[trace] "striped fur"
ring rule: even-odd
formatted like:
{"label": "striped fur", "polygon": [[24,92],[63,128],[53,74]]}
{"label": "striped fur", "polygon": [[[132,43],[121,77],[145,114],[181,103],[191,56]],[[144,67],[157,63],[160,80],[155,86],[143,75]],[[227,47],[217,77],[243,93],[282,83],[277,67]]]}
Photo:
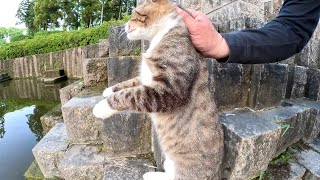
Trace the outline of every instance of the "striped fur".
{"label": "striped fur", "polygon": [[[189,33],[184,23],[175,12],[172,5],[166,0],[157,0],[154,2],[150,0],[146,0],[144,4],[136,9],[133,13],[132,18],[127,25],[136,28],[142,27],[146,32],[148,28],[152,29],[155,25],[161,27],[167,25],[158,23],[164,18],[171,21],[176,20],[176,24],[172,27],[159,39],[157,43],[153,44],[153,38],[157,35],[157,31],[153,29],[155,35],[151,39],[151,46],[143,57],[142,61],[148,67],[152,77],[148,77],[152,80],[147,84],[142,82],[144,77],[138,77],[111,87],[113,93],[108,95],[104,102],[108,104],[112,110],[121,111],[135,111],[153,114],[152,115],[153,124],[158,134],[159,141],[166,158],[172,160],[174,168],[174,180],[221,180],[221,166],[223,155],[223,133],[219,122],[215,104],[211,97],[208,86],[208,72],[205,60],[195,49],[192,44]],[[130,27],[128,27],[127,31],[130,31]],[[169,175],[167,179],[172,179]],[[153,19],[153,22],[147,21]]]}

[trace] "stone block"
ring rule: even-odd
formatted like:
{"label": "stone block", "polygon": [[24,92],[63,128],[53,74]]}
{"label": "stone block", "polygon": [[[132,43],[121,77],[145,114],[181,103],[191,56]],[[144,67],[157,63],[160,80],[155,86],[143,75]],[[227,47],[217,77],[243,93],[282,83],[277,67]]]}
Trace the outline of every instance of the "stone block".
{"label": "stone block", "polygon": [[110,57],[125,56],[136,55],[140,54],[141,50],[141,41],[132,41],[127,39],[127,35],[124,29],[124,25],[115,25],[109,27],[109,55]]}
{"label": "stone block", "polygon": [[146,154],[151,152],[151,121],[148,115],[141,114],[135,113],[120,113],[113,116],[103,121],[101,133],[103,143],[107,152],[113,155],[129,155]]}
{"label": "stone block", "polygon": [[64,75],[64,76],[55,77],[51,78],[40,78],[40,81],[46,84],[51,84],[58,83],[64,81],[68,79],[67,76]]}
{"label": "stone block", "polygon": [[60,100],[62,105],[64,104],[68,101],[73,97],[79,93],[84,89],[84,82],[82,81],[77,81],[65,87],[60,89],[59,91],[60,95]]}
{"label": "stone block", "polygon": [[267,64],[265,65],[253,65],[253,68],[251,82],[249,97],[249,106],[256,109],[262,109],[266,108],[279,106],[281,101],[285,96],[288,77],[288,65],[282,64]]}
{"label": "stone block", "polygon": [[305,174],[306,170],[304,167],[295,162],[291,162],[286,164],[281,164],[277,165],[269,166],[267,171],[264,177],[267,177],[268,179],[279,180],[302,180]]}
{"label": "stone block", "polygon": [[289,68],[293,70],[289,73],[287,89],[287,93],[290,93],[287,98],[294,98],[292,99],[299,98],[303,98],[305,94],[305,87],[307,83],[307,68],[306,68],[302,66],[294,66],[291,68]]}
{"label": "stone block", "polygon": [[225,112],[220,115],[220,119],[223,126],[225,139],[225,161],[224,159],[225,169],[224,178],[231,180],[248,179],[255,176],[266,169],[276,150],[278,140],[281,135],[281,128],[271,119],[269,119],[260,114],[255,112],[239,111],[233,112]]}
{"label": "stone block", "polygon": [[305,92],[305,97],[318,101],[320,100],[320,70],[316,69],[308,69],[307,74],[307,82]]}
{"label": "stone block", "polygon": [[219,110],[225,110],[234,108],[243,107],[247,106],[249,87],[250,89],[250,81],[251,65],[230,64],[213,62],[213,68],[212,72],[214,88],[214,98],[216,101],[217,106]]}
{"label": "stone block", "polygon": [[320,153],[320,135],[319,138],[315,139],[315,141],[311,143],[308,144],[309,147],[313,150],[319,153]]}
{"label": "stone block", "polygon": [[60,162],[64,156],[67,149],[69,145],[68,143],[66,130],[64,124],[60,123],[58,123],[55,127],[50,130],[32,150],[34,156],[44,176],[44,177],[48,178],[57,177],[61,177],[61,172],[57,167],[57,166]]}
{"label": "stone block", "polygon": [[120,158],[118,159],[107,159],[105,166],[104,180],[141,180],[143,175],[147,172],[151,172],[154,171],[154,167],[153,162],[147,159],[127,158]]}
{"label": "stone block", "polygon": [[278,156],[283,152],[291,145],[297,142],[304,137],[304,134],[306,130],[306,124],[309,117],[310,111],[310,109],[306,107],[302,107],[295,105],[290,106],[292,107],[280,107],[264,111],[261,111],[259,114],[263,116],[263,117],[272,121],[278,125],[281,129],[281,135],[277,141],[276,150],[273,156],[273,157],[277,157]]}
{"label": "stone block", "polygon": [[45,179],[36,161],[33,161],[27,170],[24,174],[24,176],[25,180],[41,180]]}
{"label": "stone block", "polygon": [[95,146],[79,145],[75,145],[68,149],[68,150],[61,162],[58,166],[58,169],[62,172],[62,176],[60,176],[66,180],[102,180],[105,169],[104,170],[105,156],[101,149],[101,148]]}
{"label": "stone block", "polygon": [[101,143],[101,135],[102,121],[94,116],[92,113],[93,107],[100,101],[105,98],[101,96],[94,96],[92,97],[75,97],[70,100],[61,107],[65,125],[67,130],[69,141],[76,144],[91,143]]}
{"label": "stone block", "polygon": [[117,57],[109,58],[107,62],[108,64],[108,85],[109,87],[116,84],[135,77],[139,75],[140,56],[128,56],[126,57]]}
{"label": "stone block", "polygon": [[83,65],[83,73],[84,85],[87,86],[95,86],[101,84],[107,84],[108,73],[107,72],[107,58],[94,58],[90,59],[85,59]]}
{"label": "stone block", "polygon": [[163,163],[165,160],[165,156],[161,149],[158,138],[156,132],[156,131],[153,126],[152,131],[152,150],[155,162],[158,169],[156,170],[160,171],[164,171],[163,164]]}
{"label": "stone block", "polygon": [[61,70],[48,70],[43,72],[44,77],[51,78],[62,76],[66,75],[65,74],[63,69],[59,69]]}
{"label": "stone block", "polygon": [[294,155],[296,158],[298,163],[305,167],[307,169],[307,173],[305,175],[304,179],[309,180],[319,180],[320,178],[320,155],[319,153],[309,149],[300,149],[299,151],[298,149]]}
{"label": "stone block", "polygon": [[302,66],[306,66],[310,68],[319,68],[320,66],[319,61],[318,63],[319,53],[319,41],[314,39],[315,38],[311,38],[310,40],[300,53],[297,55],[296,62],[297,64]]}
{"label": "stone block", "polygon": [[84,47],[82,47],[86,49],[86,57],[84,58],[99,58],[99,54],[100,50],[99,52],[100,49],[99,44],[95,44],[91,45],[88,45]]}
{"label": "stone block", "polygon": [[[301,131],[300,134],[304,135],[303,136],[303,141],[308,143],[312,142],[318,137],[320,130],[320,103],[315,101],[311,101],[306,99],[298,99],[294,100],[287,100],[283,101],[287,104],[290,104],[298,107],[302,109],[306,109],[304,114],[300,114],[303,116],[299,117],[298,121],[302,122],[304,126],[305,127],[300,127]],[[294,125],[293,128],[295,128]]]}
{"label": "stone block", "polygon": [[44,133],[48,133],[50,129],[54,127],[57,123],[62,123],[63,121],[63,119],[61,109],[61,104],[60,104],[53,108],[44,115],[40,117],[41,124],[43,128]]}
{"label": "stone block", "polygon": [[99,43],[99,57],[103,57],[102,58],[110,56],[109,55],[109,39],[104,39],[106,40],[101,40]]}

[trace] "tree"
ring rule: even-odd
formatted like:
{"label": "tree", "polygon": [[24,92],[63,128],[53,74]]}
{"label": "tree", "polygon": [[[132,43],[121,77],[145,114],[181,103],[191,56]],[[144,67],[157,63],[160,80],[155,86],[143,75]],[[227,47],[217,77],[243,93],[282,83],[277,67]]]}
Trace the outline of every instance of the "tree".
{"label": "tree", "polygon": [[79,28],[81,24],[80,25],[81,16],[80,18],[79,0],[59,0],[59,3],[63,18],[63,23],[64,21],[63,28],[66,29],[77,29]]}
{"label": "tree", "polygon": [[34,13],[35,17],[34,24],[35,26],[40,28],[44,30],[47,30],[48,28],[53,29],[60,26],[59,21],[60,18],[61,20],[63,16],[61,10],[60,12],[60,7],[58,1],[56,0],[37,0],[35,3],[34,9]]}
{"label": "tree", "polygon": [[20,21],[16,22],[19,24],[24,23],[27,28],[28,28],[29,32],[29,33],[33,34],[36,30],[37,29],[34,25],[34,18],[35,18],[34,14],[34,10],[35,0],[22,0],[20,4],[19,3],[19,8],[18,8],[16,16]]}
{"label": "tree", "polygon": [[11,42],[22,40],[30,37],[26,35],[24,35],[24,31],[25,31],[24,29],[12,28],[7,28],[1,27],[0,30],[0,36],[1,42],[0,40],[0,45],[6,43],[6,40],[9,40]]}
{"label": "tree", "polygon": [[91,27],[97,24],[98,24],[99,16],[100,4],[99,0],[80,0],[80,1],[81,19],[85,27]]}

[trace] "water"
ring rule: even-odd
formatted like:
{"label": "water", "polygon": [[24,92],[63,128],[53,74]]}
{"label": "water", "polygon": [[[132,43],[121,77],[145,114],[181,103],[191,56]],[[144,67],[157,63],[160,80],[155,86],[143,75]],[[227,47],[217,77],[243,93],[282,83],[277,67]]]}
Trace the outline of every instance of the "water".
{"label": "water", "polygon": [[23,80],[14,80],[0,84],[0,180],[22,180],[24,179],[23,175],[31,163],[34,159],[32,152],[32,149],[43,136],[40,118],[44,114],[59,103],[59,94],[58,89],[66,85],[66,83],[60,84],[53,86],[47,86],[32,79],[27,79]]}

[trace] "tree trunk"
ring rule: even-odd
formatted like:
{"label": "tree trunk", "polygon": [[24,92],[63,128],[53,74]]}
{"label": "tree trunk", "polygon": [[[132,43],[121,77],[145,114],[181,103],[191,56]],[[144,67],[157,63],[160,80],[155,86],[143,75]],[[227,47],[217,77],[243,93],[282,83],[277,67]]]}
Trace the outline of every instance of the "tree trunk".
{"label": "tree trunk", "polygon": [[100,19],[101,19],[100,25],[102,25],[103,21],[104,5],[104,0],[101,0],[101,15]]}
{"label": "tree trunk", "polygon": [[122,11],[122,0],[119,0],[119,9],[118,20],[120,20]]}
{"label": "tree trunk", "polygon": [[130,0],[127,0],[126,9],[126,16],[128,16],[129,7],[130,3]]}

